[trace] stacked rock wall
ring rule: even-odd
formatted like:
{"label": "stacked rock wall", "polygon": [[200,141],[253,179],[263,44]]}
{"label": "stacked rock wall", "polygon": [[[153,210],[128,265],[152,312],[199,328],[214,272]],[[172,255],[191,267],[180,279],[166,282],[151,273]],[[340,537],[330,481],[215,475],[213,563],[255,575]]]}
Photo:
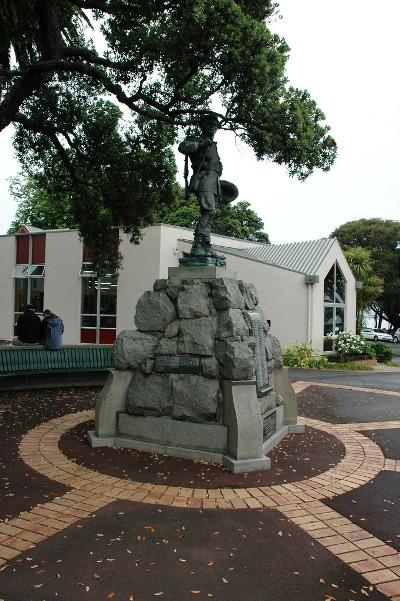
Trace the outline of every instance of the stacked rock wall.
{"label": "stacked rock wall", "polygon": [[[145,292],[136,305],[135,323],[137,330],[120,332],[114,347],[114,365],[117,370],[130,370],[134,372],[128,389],[127,412],[133,415],[150,416],[166,416],[173,419],[202,423],[223,423],[222,380],[252,380],[255,376],[255,341],[252,335],[248,311],[259,311],[257,294],[254,285],[228,278],[202,280],[194,279],[182,280],[172,278],[165,280],[156,280],[152,291]],[[264,318],[264,337],[268,371],[283,364],[279,341],[270,334],[269,327]],[[192,373],[166,373],[160,366],[160,357],[193,358]],[[259,400],[264,405],[277,403],[273,391],[268,399]]]}

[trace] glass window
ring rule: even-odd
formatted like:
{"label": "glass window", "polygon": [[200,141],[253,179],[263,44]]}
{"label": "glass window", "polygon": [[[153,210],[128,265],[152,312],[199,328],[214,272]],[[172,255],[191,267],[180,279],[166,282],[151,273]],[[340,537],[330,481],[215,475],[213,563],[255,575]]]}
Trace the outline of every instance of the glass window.
{"label": "glass window", "polygon": [[334,289],[335,269],[335,265],[332,266],[332,267],[325,278],[324,283],[324,298],[325,302],[334,302]]}
{"label": "glass window", "polygon": [[334,308],[332,307],[325,307],[324,310],[324,336],[325,336],[330,333],[333,332],[334,324]]}
{"label": "glass window", "polygon": [[12,277],[17,278],[27,277],[29,272],[29,265],[16,265],[16,266],[13,271],[12,276]]}
{"label": "glass window", "polygon": [[336,307],[335,310],[335,334],[339,334],[340,332],[344,331],[344,308]]}
{"label": "glass window", "polygon": [[85,274],[81,269],[82,281],[82,304],[81,327],[81,342],[90,342],[100,344],[108,344],[114,341],[116,334],[117,286],[117,275],[108,275],[98,278],[93,275],[90,278],[88,270]]}
{"label": "glass window", "polygon": [[15,278],[15,312],[24,312],[25,307],[28,303],[28,278]]}
{"label": "glass window", "polygon": [[95,275],[94,271],[93,270],[93,264],[88,262],[83,262],[81,266],[80,273],[81,276],[88,277],[94,277]]}
{"label": "glass window", "polygon": [[335,291],[335,303],[345,304],[345,289],[346,281],[340,268],[338,264],[335,264],[336,268]]}
{"label": "glass window", "polygon": [[116,316],[100,316],[100,327],[105,328],[116,328]]}
{"label": "glass window", "polygon": [[82,327],[92,328],[96,328],[97,326],[97,316],[95,315],[82,315],[81,324]]}
{"label": "glass window", "polygon": [[34,306],[36,313],[43,313],[44,287],[44,278],[32,278],[30,284],[31,284],[30,297],[30,303]]}
{"label": "glass window", "polygon": [[82,278],[82,314],[97,314],[97,280],[94,278]]}
{"label": "glass window", "polygon": [[115,275],[111,277],[106,279],[101,279],[100,290],[100,313],[109,315],[116,315],[117,309],[117,279]]}
{"label": "glass window", "polygon": [[29,275],[32,277],[43,277],[44,275],[45,270],[45,266],[43,265],[31,265],[29,268]]}
{"label": "glass window", "polygon": [[[346,286],[346,281],[342,272],[336,261],[329,271],[324,281],[324,336],[331,332],[337,334],[345,330],[345,308]],[[324,341],[324,350],[330,350],[328,341]]]}

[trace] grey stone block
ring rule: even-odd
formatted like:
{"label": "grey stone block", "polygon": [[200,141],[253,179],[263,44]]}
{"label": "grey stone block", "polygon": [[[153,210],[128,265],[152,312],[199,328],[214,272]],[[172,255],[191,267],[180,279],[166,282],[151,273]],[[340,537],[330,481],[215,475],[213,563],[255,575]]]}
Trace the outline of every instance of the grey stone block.
{"label": "grey stone block", "polygon": [[146,291],[139,299],[136,306],[136,312],[134,320],[137,328],[144,331],[156,331],[163,332],[169,323],[176,318],[176,311],[174,305],[165,291]]}
{"label": "grey stone block", "polygon": [[238,460],[226,455],[223,459],[223,464],[233,473],[248,473],[256,471],[260,471],[269,470],[271,467],[271,459],[265,456],[259,458],[243,460]]}
{"label": "grey stone block", "polygon": [[210,282],[211,286],[212,295],[215,307],[220,311],[232,308],[240,309],[244,309],[245,303],[237,281],[229,278],[224,277],[222,278],[218,278]]}
{"label": "grey stone block", "polygon": [[153,285],[153,289],[154,291],[158,291],[165,290],[167,286],[167,280],[165,279],[156,279]]}
{"label": "grey stone block", "polygon": [[147,358],[143,360],[140,367],[141,371],[145,374],[149,374],[153,372],[154,367],[155,363],[155,361],[156,360]]}
{"label": "grey stone block", "polygon": [[216,422],[222,411],[222,402],[218,380],[205,378],[205,377],[193,375],[180,375],[173,383],[172,417],[175,419],[189,421],[197,423],[212,422]]}
{"label": "grey stone block", "polygon": [[[179,421],[169,418],[145,417],[129,415],[125,413],[121,413],[119,417],[118,428],[119,436],[128,436],[133,439],[145,441],[165,446],[187,448],[201,450],[214,453],[226,453],[228,448],[228,434],[226,426],[218,424],[201,424]],[[194,455],[193,459],[198,458]]]}
{"label": "grey stone block", "polygon": [[120,370],[131,369],[139,369],[141,362],[145,359],[154,355],[155,349],[159,342],[159,338],[153,335],[135,330],[125,330],[120,332],[114,344],[113,351],[113,361],[115,368]]}
{"label": "grey stone block", "polygon": [[263,430],[262,421],[256,391],[256,385],[255,381],[246,381],[232,382],[224,379],[223,386],[224,412],[224,423],[227,425],[229,434],[229,454],[232,458],[242,460],[262,458]]}
{"label": "grey stone block", "polygon": [[218,362],[215,357],[207,357],[201,359],[202,375],[207,378],[218,378],[219,374],[219,366]]}
{"label": "grey stone block", "polygon": [[276,393],[283,399],[285,420],[285,424],[292,426],[297,424],[297,399],[288,377],[288,367],[283,367],[281,368],[275,368],[272,373],[272,384]]}
{"label": "grey stone block", "polygon": [[95,422],[96,436],[101,437],[111,437],[115,435],[117,431],[117,417],[118,413],[126,410],[127,394],[128,389],[132,376],[132,371],[126,371],[110,370],[107,380],[97,399],[95,413]]}
{"label": "grey stone block", "polygon": [[272,347],[272,356],[275,362],[275,366],[276,368],[280,368],[283,366],[283,362],[282,351],[280,343],[277,337],[269,333],[269,338],[271,339]]}
{"label": "grey stone block", "polygon": [[164,337],[166,338],[170,338],[177,337],[179,332],[179,320],[175,320],[171,322],[170,322],[166,328],[164,332]]}
{"label": "grey stone block", "polygon": [[207,317],[209,314],[209,302],[207,288],[201,282],[187,286],[183,286],[183,289],[179,293],[177,300],[177,304],[178,314],[181,319],[191,319],[201,317]]}
{"label": "grey stone block", "polygon": [[167,415],[171,415],[172,401],[172,377],[168,375],[152,374],[147,376],[138,371],[133,377],[128,390],[127,412],[134,415],[151,415],[156,416]]}
{"label": "grey stone block", "polygon": [[216,319],[211,317],[202,317],[195,319],[185,319],[180,322],[180,332],[178,340],[178,353],[185,354],[190,354],[206,356],[212,356],[214,349],[214,341],[216,330]]}
{"label": "grey stone block", "polygon": [[182,281],[177,278],[171,277],[168,278],[165,290],[168,295],[174,302],[178,295],[178,294],[182,287]]}
{"label": "grey stone block", "polygon": [[233,336],[244,337],[249,336],[249,329],[240,309],[230,309],[219,312],[218,317],[217,338],[228,338]]}
{"label": "grey stone block", "polygon": [[176,355],[177,353],[177,345],[178,341],[177,338],[162,338],[159,342],[155,352],[157,354]]}
{"label": "grey stone block", "polygon": [[241,342],[219,341],[215,347],[215,354],[221,367],[221,372],[224,377],[229,380],[249,380],[254,378],[254,352],[247,343]]}
{"label": "grey stone block", "polygon": [[245,303],[245,308],[248,310],[254,310],[259,303],[259,299],[257,291],[253,283],[247,283],[239,279],[238,283],[244,299]]}

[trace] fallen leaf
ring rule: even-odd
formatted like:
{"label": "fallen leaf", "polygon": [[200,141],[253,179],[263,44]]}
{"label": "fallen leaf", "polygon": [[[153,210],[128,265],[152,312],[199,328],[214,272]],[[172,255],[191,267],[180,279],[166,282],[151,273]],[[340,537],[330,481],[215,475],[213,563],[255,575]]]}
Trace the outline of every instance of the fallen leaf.
{"label": "fallen leaf", "polygon": [[227,584],[229,581],[227,579],[223,578],[222,577],[222,581]]}
{"label": "fallen leaf", "polygon": [[199,590],[191,590],[190,592],[193,594],[199,594],[202,592]]}
{"label": "fallen leaf", "polygon": [[158,592],[153,594],[155,595],[153,596],[159,596],[165,594],[162,592]]}
{"label": "fallen leaf", "polygon": [[34,588],[40,588],[45,585],[43,584],[45,583],[42,583],[34,585]]}
{"label": "fallen leaf", "polygon": [[110,592],[107,596],[108,599],[112,599],[115,595],[115,592]]}
{"label": "fallen leaf", "polygon": [[283,535],[282,531],[280,531],[279,530],[278,535],[282,537]]}

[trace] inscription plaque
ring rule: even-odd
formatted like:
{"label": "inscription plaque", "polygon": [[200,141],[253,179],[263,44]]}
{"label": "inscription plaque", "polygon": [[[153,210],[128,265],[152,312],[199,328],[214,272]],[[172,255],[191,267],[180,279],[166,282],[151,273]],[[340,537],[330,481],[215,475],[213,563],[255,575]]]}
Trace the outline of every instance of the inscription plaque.
{"label": "inscription plaque", "polygon": [[263,440],[264,442],[273,435],[276,431],[276,413],[275,411],[268,416],[264,418],[263,423]]}
{"label": "inscription plaque", "polygon": [[256,376],[257,396],[260,397],[264,396],[269,393],[272,389],[270,385],[266,359],[264,335],[262,318],[260,314],[254,311],[249,311],[248,314],[251,321],[252,333],[255,340],[255,368]]}
{"label": "inscription plaque", "polygon": [[200,375],[200,358],[196,357],[183,356],[161,355],[157,355],[155,359],[155,372],[166,373],[191,374]]}

